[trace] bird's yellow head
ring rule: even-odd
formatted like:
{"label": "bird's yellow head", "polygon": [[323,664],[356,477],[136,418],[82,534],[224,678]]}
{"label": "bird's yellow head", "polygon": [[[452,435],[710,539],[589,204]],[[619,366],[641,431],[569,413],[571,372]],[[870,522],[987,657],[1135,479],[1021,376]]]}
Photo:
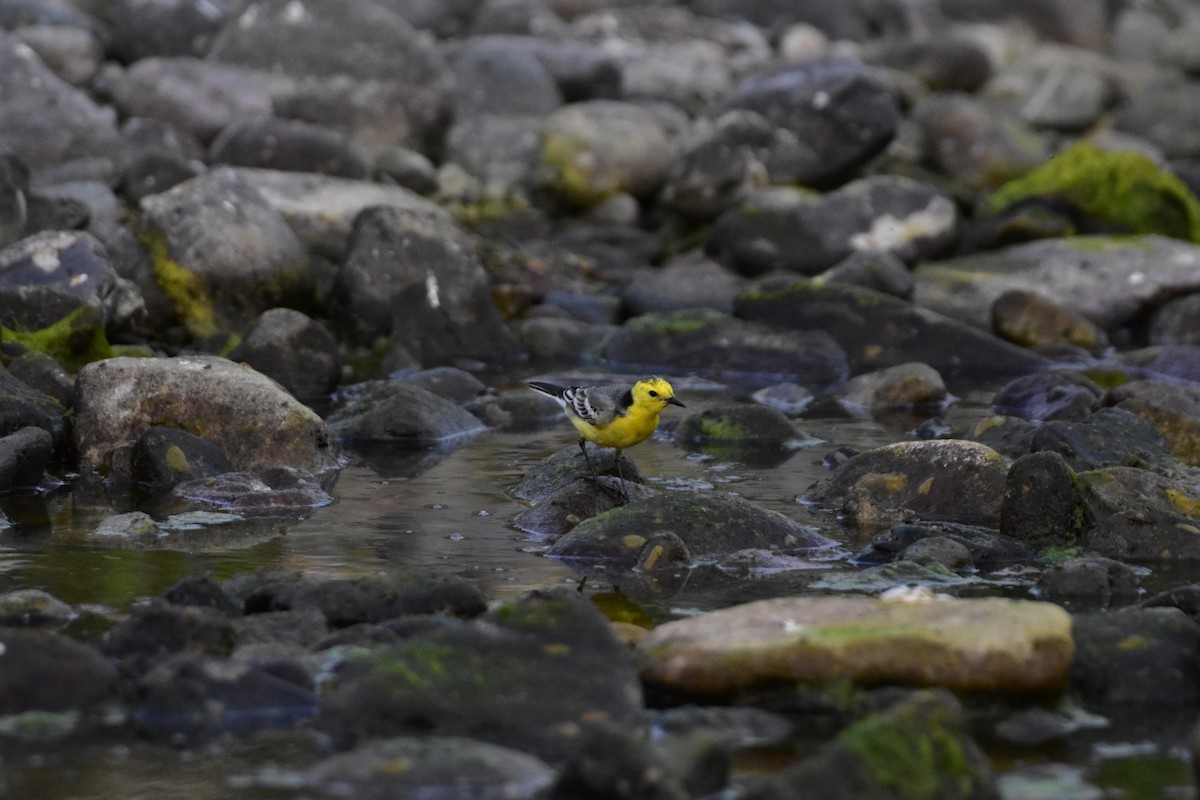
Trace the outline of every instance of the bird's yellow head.
{"label": "bird's yellow head", "polygon": [[674,391],[671,385],[662,377],[652,376],[638,381],[631,390],[634,406],[650,409],[656,412],[660,412],[669,404],[684,407],[684,404],[675,398]]}

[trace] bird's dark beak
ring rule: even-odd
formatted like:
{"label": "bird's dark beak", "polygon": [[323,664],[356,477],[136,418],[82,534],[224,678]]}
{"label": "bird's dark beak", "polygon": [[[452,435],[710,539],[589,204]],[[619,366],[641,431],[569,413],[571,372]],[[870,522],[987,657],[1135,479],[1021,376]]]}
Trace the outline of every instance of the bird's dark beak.
{"label": "bird's dark beak", "polygon": [[673,405],[681,407],[686,407],[684,403],[672,396],[666,400],[667,403]]}

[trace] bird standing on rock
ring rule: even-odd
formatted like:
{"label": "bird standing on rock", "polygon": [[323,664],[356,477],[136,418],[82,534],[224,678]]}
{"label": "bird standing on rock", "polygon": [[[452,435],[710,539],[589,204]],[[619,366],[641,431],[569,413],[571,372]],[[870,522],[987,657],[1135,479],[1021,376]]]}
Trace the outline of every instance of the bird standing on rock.
{"label": "bird standing on rock", "polygon": [[616,449],[615,461],[622,490],[624,495],[624,479],[621,473],[620,458],[622,451],[647,439],[658,427],[660,414],[667,405],[685,406],[675,396],[672,386],[664,378],[653,376],[639,380],[633,385],[560,386],[555,384],[535,381],[528,384],[533,389],[558,401],[569,419],[581,435],[579,444],[593,478],[599,484],[596,473],[586,449],[586,440],[600,446]]}

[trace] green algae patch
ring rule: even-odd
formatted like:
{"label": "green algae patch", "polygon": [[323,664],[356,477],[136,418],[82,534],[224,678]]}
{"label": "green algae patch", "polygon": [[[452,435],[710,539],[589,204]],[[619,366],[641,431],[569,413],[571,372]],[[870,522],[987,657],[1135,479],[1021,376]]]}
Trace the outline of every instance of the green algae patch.
{"label": "green algae patch", "polygon": [[150,253],[156,282],[167,298],[173,310],[194,337],[203,338],[218,333],[214,301],[210,289],[200,277],[185,266],[171,258],[167,240],[160,233],[144,233],[139,237]]}
{"label": "green algae patch", "polygon": [[860,781],[873,789],[872,796],[882,789],[889,796],[917,800],[952,797],[975,797],[979,788],[992,780],[985,757],[975,744],[964,735],[961,714],[952,700],[932,694],[917,697],[885,712],[870,716],[850,726],[837,737],[835,746],[851,753],[862,766],[854,771]]}
{"label": "green algae patch", "polygon": [[562,134],[548,134],[543,143],[541,161],[547,176],[544,182],[547,188],[578,207],[587,208],[597,205],[616,193],[617,187],[599,179],[596,175],[588,145],[575,137]]}
{"label": "green algae patch", "polygon": [[1033,200],[1050,200],[1068,203],[1104,227],[1137,234],[1157,233],[1194,242],[1200,242],[1200,203],[1180,179],[1155,165],[1151,159],[1139,153],[1103,150],[1088,142],[1080,142],[1068,148],[1040,167],[1004,185],[987,200],[986,209],[992,213],[1001,213],[1020,203]]}
{"label": "green algae patch", "polygon": [[18,343],[31,350],[51,356],[68,372],[75,372],[88,363],[113,357],[114,352],[107,339],[100,313],[92,307],[84,306],[72,312],[50,326],[32,332],[0,327],[0,340]]}

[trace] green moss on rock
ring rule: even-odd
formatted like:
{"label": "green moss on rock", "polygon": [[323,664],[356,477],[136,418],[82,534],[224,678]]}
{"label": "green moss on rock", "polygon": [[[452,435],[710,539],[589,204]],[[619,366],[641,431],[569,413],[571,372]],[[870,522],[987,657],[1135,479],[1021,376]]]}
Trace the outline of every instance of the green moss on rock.
{"label": "green moss on rock", "polygon": [[29,349],[51,356],[67,371],[75,372],[87,363],[113,357],[114,353],[106,337],[101,316],[94,308],[84,306],[77,309],[50,326],[32,331],[23,331],[0,327],[0,339],[18,343]]}
{"label": "green moss on rock", "polygon": [[1052,198],[1069,203],[1099,223],[1133,233],[1157,233],[1200,243],[1200,203],[1180,179],[1157,166],[1151,159],[1138,153],[1103,150],[1088,142],[1079,142],[1028,174],[1004,185],[988,199],[986,209],[997,214],[1020,202],[1035,198]]}
{"label": "green moss on rock", "polygon": [[167,241],[159,232],[145,232],[139,237],[150,253],[156,282],[167,298],[173,310],[194,337],[201,338],[214,335],[218,332],[214,302],[210,289],[199,276],[180,263],[171,258]]}

